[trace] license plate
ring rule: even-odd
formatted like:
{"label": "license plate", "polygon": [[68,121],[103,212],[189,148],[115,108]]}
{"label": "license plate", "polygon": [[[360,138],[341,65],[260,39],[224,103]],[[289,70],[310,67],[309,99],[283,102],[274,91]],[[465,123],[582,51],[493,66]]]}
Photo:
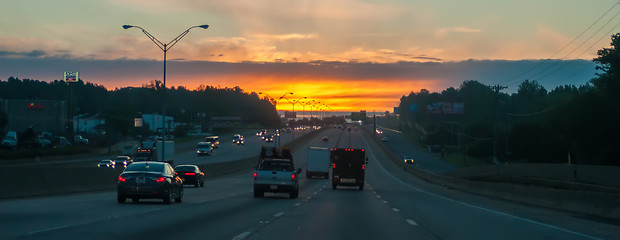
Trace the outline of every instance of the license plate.
{"label": "license plate", "polygon": [[145,182],[145,178],[136,178],[136,183],[139,184],[144,184]]}
{"label": "license plate", "polygon": [[273,190],[279,189],[278,188],[278,186],[276,185],[270,185],[270,189]]}
{"label": "license plate", "polygon": [[355,183],[356,181],[356,179],[341,179],[341,182],[344,183]]}

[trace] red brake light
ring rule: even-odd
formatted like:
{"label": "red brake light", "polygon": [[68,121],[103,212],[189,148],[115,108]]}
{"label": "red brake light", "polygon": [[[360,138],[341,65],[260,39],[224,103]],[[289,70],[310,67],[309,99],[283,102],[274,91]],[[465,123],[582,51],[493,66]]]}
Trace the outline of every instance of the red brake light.
{"label": "red brake light", "polygon": [[295,179],[295,174],[292,174],[291,176],[291,180],[294,181]]}
{"label": "red brake light", "polygon": [[333,166],[331,167],[335,169],[335,163],[333,163],[332,165]]}
{"label": "red brake light", "polygon": [[365,165],[362,165],[362,170],[365,170]]}
{"label": "red brake light", "polygon": [[119,176],[118,179],[119,182],[126,182],[127,179],[122,176]]}
{"label": "red brake light", "polygon": [[255,172],[253,176],[255,181],[257,178],[257,173]]}
{"label": "red brake light", "polygon": [[167,179],[165,177],[161,177],[155,180],[157,182],[163,182]]}
{"label": "red brake light", "polygon": [[196,175],[196,174],[192,172],[187,172],[189,173],[185,173],[185,175],[189,175],[192,176]]}

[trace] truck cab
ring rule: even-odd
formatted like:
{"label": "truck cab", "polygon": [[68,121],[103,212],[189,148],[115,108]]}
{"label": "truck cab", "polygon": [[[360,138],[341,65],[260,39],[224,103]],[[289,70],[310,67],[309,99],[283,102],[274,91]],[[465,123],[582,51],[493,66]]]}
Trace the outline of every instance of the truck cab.
{"label": "truck cab", "polygon": [[365,168],[367,164],[367,160],[364,149],[340,148],[335,148],[330,151],[330,156],[332,167],[332,188],[337,190],[337,186],[358,186],[360,191],[364,189]]}
{"label": "truck cab", "polygon": [[297,198],[299,193],[298,174],[301,173],[301,169],[295,170],[293,159],[289,149],[280,149],[265,147],[261,148],[261,154],[254,175],[254,197],[263,197],[265,192],[270,192],[277,193],[284,192],[289,193],[290,198]]}

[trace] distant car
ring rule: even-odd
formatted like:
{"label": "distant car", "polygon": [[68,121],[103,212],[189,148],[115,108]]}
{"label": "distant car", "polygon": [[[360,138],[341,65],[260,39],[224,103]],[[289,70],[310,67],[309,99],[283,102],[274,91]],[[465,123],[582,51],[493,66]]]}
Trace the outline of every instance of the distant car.
{"label": "distant car", "polygon": [[44,148],[48,148],[52,146],[52,141],[51,141],[43,136],[41,135],[39,135],[36,140],[39,147]]}
{"label": "distant car", "polygon": [[405,156],[404,159],[404,163],[407,164],[413,164],[414,162],[414,160],[412,156]]}
{"label": "distant car", "polygon": [[326,136],[325,135],[322,139],[322,141],[326,142],[329,141],[328,137]]}
{"label": "distant car", "polygon": [[196,146],[197,149],[196,152],[198,156],[205,155],[211,155],[213,152],[213,144],[210,142],[199,142]]}
{"label": "distant car", "polygon": [[141,162],[135,162],[130,165],[119,175],[117,185],[117,203],[125,203],[127,198],[132,198],[133,202],[137,202],[141,199],[162,199],[165,204],[169,204],[173,198],[177,202],[181,202],[183,195],[183,182],[172,167],[168,163],[162,162],[145,161]]}
{"label": "distant car", "polygon": [[178,165],[174,167],[174,169],[177,174],[182,180],[184,185],[191,184],[192,184],[196,187],[201,186],[199,187],[204,187],[205,174],[200,170],[198,166],[194,165]]}
{"label": "distant car", "polygon": [[130,163],[131,165],[132,161],[131,157],[127,156],[117,156],[115,159],[115,166],[120,166],[127,167]]}
{"label": "distant car", "polygon": [[239,134],[235,134],[234,136],[233,134],[233,138],[232,143],[235,144],[240,145],[244,145],[245,141],[244,142],[244,138],[243,136]]}
{"label": "distant car", "polygon": [[97,166],[99,167],[103,167],[114,168],[115,166],[115,162],[111,160],[101,160],[98,164]]}
{"label": "distant car", "polygon": [[274,141],[274,137],[272,135],[268,134],[267,134],[264,139],[266,143],[267,142],[272,142]]}
{"label": "distant car", "polygon": [[383,142],[387,142],[388,141],[388,137],[384,136],[381,140]]}
{"label": "distant car", "polygon": [[205,138],[204,142],[210,142],[212,143],[212,147],[215,149],[219,148],[219,136],[209,136]]}

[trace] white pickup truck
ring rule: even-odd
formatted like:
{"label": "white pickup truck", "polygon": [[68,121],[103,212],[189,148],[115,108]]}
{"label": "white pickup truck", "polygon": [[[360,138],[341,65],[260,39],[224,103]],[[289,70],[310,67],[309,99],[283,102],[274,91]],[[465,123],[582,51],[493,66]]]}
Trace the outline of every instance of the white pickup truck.
{"label": "white pickup truck", "polygon": [[[264,147],[262,150],[261,157],[254,173],[254,198],[263,197],[265,192],[279,193],[284,192],[289,193],[290,198],[297,198],[299,194],[298,174],[301,172],[301,169],[295,170],[292,156],[289,151],[284,154],[277,153],[276,149],[268,148],[268,151]],[[273,152],[273,154],[263,154],[269,151]]]}

